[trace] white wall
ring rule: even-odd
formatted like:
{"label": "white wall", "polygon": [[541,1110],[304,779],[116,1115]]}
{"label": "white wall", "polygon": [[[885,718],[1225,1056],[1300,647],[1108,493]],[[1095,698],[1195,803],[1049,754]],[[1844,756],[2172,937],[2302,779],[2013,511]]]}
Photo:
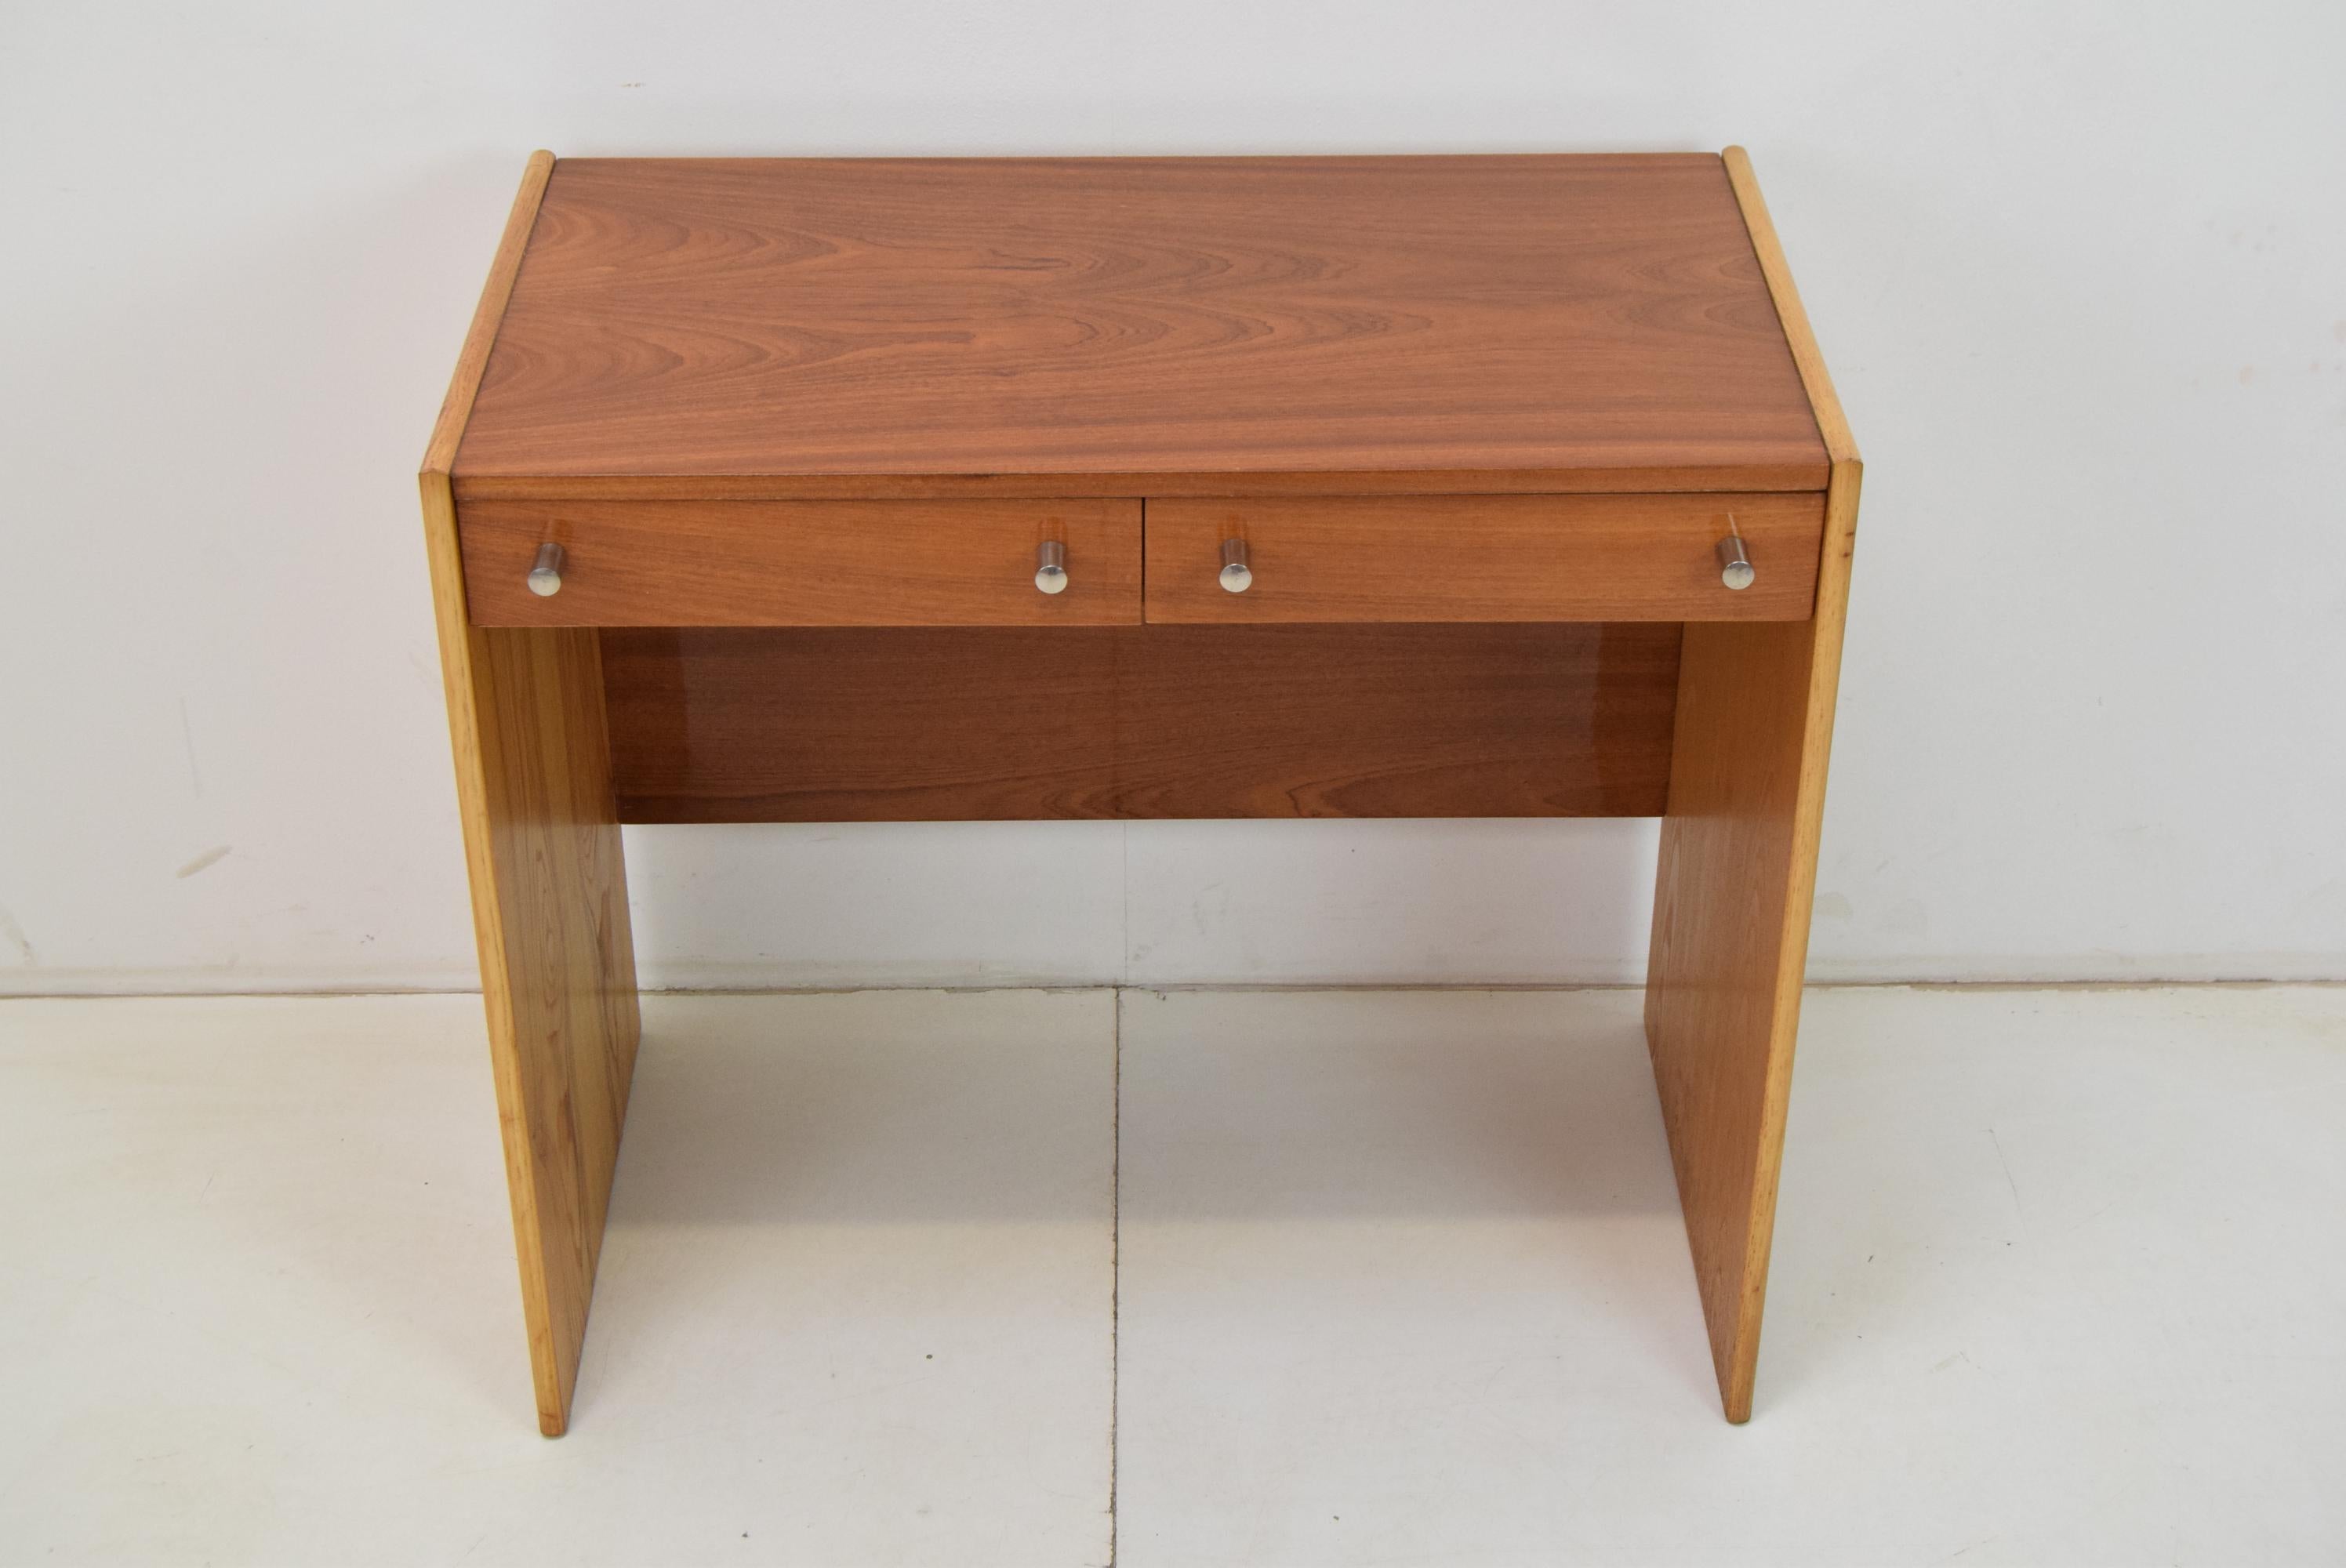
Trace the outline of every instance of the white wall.
{"label": "white wall", "polygon": [[[413,473],[525,154],[1465,150],[1750,147],[1870,464],[1813,952],[1826,978],[2346,975],[2346,5],[2287,4],[1423,5],[996,0],[987,5],[417,3],[369,7],[214,0],[207,5],[13,5],[0,23],[0,989],[37,991],[468,985],[470,941]],[[629,851],[648,976],[689,983],[1635,978],[1641,963],[1653,832],[1645,823],[1322,823],[630,830]]]}

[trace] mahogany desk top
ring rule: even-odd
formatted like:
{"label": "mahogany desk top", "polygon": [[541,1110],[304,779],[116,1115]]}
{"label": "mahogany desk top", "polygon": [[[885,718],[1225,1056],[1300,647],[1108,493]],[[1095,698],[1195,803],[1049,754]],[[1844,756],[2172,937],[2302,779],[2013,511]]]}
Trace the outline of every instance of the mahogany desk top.
{"label": "mahogany desk top", "polygon": [[1278,159],[826,160],[565,160],[554,168],[453,471],[459,495],[582,494],[612,479],[662,480],[661,494],[1226,494],[1236,482],[1348,493],[1442,483],[1459,491],[1823,490],[1829,459],[1721,161],[1710,155]]}

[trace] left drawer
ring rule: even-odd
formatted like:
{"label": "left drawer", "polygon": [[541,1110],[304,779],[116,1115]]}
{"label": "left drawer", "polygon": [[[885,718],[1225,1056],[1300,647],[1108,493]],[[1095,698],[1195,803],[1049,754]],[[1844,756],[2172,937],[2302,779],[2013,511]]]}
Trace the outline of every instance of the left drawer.
{"label": "left drawer", "polygon": [[[468,501],[457,507],[469,618],[483,626],[994,626],[1137,624],[1141,619],[1142,509],[1139,500],[988,501]],[[534,591],[529,579],[542,545],[560,545],[559,587],[549,595]],[[1037,586],[1046,544],[1057,544],[1066,578],[1058,593]]]}

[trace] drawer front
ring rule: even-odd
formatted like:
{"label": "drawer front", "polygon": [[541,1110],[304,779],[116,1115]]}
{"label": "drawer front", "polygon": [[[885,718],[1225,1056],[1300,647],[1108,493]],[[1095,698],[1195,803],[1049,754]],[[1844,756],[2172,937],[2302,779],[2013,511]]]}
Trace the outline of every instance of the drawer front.
{"label": "drawer front", "polygon": [[[461,505],[458,519],[469,613],[474,624],[494,626],[1015,626],[1137,624],[1141,618],[1141,504],[1135,500],[909,502],[812,501],[478,501]],[[558,590],[544,596],[530,588],[531,567],[544,544],[562,546]],[[1038,548],[1047,540],[1064,545],[1065,587],[1052,595],[1037,588]]]}
{"label": "drawer front", "polygon": [[[1807,620],[1811,612],[1822,535],[1823,497],[1797,494],[1273,498],[1151,501],[1147,509],[1147,618],[1175,623]],[[1731,528],[1756,570],[1749,587],[1727,587],[1717,546]],[[1241,593],[1222,586],[1223,544],[1243,539],[1251,582]]]}

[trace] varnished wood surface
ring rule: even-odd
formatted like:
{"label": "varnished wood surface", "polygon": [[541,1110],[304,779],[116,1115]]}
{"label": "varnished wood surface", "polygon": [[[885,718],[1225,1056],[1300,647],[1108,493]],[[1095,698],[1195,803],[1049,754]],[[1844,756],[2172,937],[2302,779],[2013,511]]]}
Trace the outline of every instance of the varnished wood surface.
{"label": "varnished wood surface", "polygon": [[[462,507],[464,549],[472,616],[477,624],[516,626],[1063,626],[1137,624],[1142,618],[1141,504],[1135,500],[1045,502],[977,500],[958,502],[474,502]],[[541,597],[527,589],[526,576],[540,542],[561,543],[567,553],[559,593]],[[1047,538],[1066,545],[1066,587],[1046,596],[1035,586],[1038,545]]]}
{"label": "varnished wood surface", "polygon": [[1101,497],[1242,497],[1378,494],[1404,495],[1696,493],[1767,490],[1821,494],[1822,485],[1793,483],[1810,471],[1747,466],[1700,469],[1659,467],[1593,470],[1485,469],[1482,470],[1232,471],[1225,473],[1077,473],[1060,474],[919,475],[496,476],[455,479],[453,486],[460,507],[474,500],[574,499],[591,500],[982,499],[1094,499]]}
{"label": "varnished wood surface", "polygon": [[[1821,497],[1797,493],[1704,495],[1350,497],[1151,501],[1147,511],[1148,619],[1153,623],[1255,624],[1326,622],[1804,620],[1810,616],[1824,508]],[[1731,530],[1744,537],[1758,576],[1745,590],[1725,588],[1714,548]],[[1218,581],[1224,539],[1246,540],[1253,582],[1244,593],[1228,593]]]}
{"label": "varnished wood surface", "polygon": [[[1647,1027],[1726,1413],[1749,1416],[1862,468],[1747,161],[1705,158],[531,163],[426,458],[422,491],[541,1426],[566,1424],[638,1036],[618,822],[1112,817],[1645,815],[1665,810]],[[561,519],[498,504],[879,499],[1090,504],[1149,498],[1178,529],[1183,498],[1264,504],[1277,498],[1606,495],[1637,506],[1691,492],[1824,494],[1811,610],[1807,620],[845,628],[609,628],[469,624],[465,549],[487,548],[499,605],[520,539]],[[643,572],[694,604],[758,581],[772,561],[714,585],[657,561],[692,529],[638,528]],[[1389,568],[1375,602],[1413,615]]]}
{"label": "varnished wood surface", "polygon": [[507,1154],[541,1431],[558,1436],[567,1425],[637,1052],[639,1021],[627,886],[614,799],[596,636],[592,632],[474,628],[474,685],[482,718],[481,798],[491,842],[485,877],[475,875],[476,897],[495,901],[497,955],[482,967],[500,1116]]}
{"label": "varnished wood surface", "polygon": [[420,473],[447,480],[474,412],[495,341],[556,162],[552,153],[542,149],[530,156],[491,266],[430,438]]}
{"label": "varnished wood surface", "polygon": [[1821,489],[1826,456],[1720,160],[1709,154],[1373,158],[806,160],[577,159],[557,165],[455,467],[459,496],[588,494],[608,481],[637,495],[1109,494],[1228,494],[1235,477],[1255,490],[1404,486],[1476,490]]}
{"label": "varnished wood surface", "polygon": [[540,1427],[550,1437],[566,1427],[639,1031],[627,901],[613,799],[598,646],[593,632],[488,630],[467,624],[463,565],[446,465],[460,434],[553,159],[543,152],[531,160],[426,455],[420,484],[490,1043]]}
{"label": "varnished wood surface", "polygon": [[[1730,146],[1720,155],[1759,260],[1831,463],[1833,483],[1847,478],[1846,465],[1862,462],[1842,408],[1760,191],[1746,148]],[[1855,527],[1852,494],[1850,527]]]}
{"label": "varnished wood surface", "polygon": [[1658,870],[1645,1021],[1725,1412],[1735,1422],[1750,1417],[1785,1122],[1809,933],[1862,467],[1745,157],[1731,148],[1727,161],[1810,390],[1833,463],[1813,618],[1793,625],[1690,625],[1686,628],[1676,719],[1673,769]]}
{"label": "varnished wood surface", "polygon": [[1676,625],[1623,625],[892,630],[607,630],[603,636],[615,781],[622,820],[645,822],[1066,819],[1658,815],[1664,806],[1679,637]]}

